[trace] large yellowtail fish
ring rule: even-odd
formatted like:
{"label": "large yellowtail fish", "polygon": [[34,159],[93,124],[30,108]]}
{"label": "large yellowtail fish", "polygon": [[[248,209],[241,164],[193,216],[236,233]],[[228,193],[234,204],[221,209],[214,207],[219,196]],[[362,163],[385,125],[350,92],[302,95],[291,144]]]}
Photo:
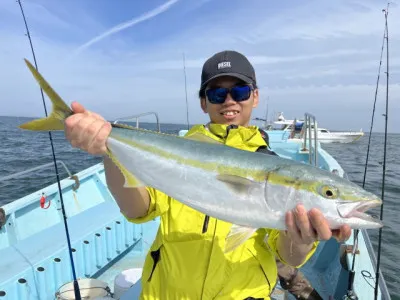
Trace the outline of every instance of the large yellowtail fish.
{"label": "large yellowtail fish", "polygon": [[[355,184],[329,172],[310,165],[279,157],[246,151],[223,145],[202,135],[185,138],[136,128],[125,125],[112,124],[113,128],[107,140],[108,155],[120,169],[125,178],[125,187],[150,186],[163,192],[190,207],[208,215],[234,224],[227,239],[225,252],[231,250],[246,240],[257,228],[272,228],[285,230],[285,213],[295,207],[297,203],[302,203],[306,209],[317,208],[324,214],[333,230],[346,223],[353,229],[380,228],[383,223],[364,213],[368,209],[382,204],[378,197]],[[35,120],[22,124],[20,128],[37,131],[64,130],[64,119],[73,114],[71,110],[30,63],[26,60],[28,66],[41,87],[52,101],[53,107],[49,117]]]}

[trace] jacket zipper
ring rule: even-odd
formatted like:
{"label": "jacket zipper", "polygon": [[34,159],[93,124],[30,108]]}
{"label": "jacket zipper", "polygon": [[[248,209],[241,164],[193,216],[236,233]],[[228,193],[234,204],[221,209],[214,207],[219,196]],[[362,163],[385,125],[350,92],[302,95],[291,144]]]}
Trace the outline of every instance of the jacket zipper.
{"label": "jacket zipper", "polygon": [[[214,244],[216,236],[217,223],[218,221],[219,220],[215,219],[214,230],[211,245],[211,249],[209,254],[209,258],[207,268],[206,274],[204,279],[201,294],[201,299],[203,299],[204,295],[205,284],[209,270],[210,267],[211,255],[213,251]],[[208,220],[207,222],[207,227],[208,225]],[[208,217],[209,218],[207,215],[206,218]]]}
{"label": "jacket zipper", "polygon": [[209,217],[210,216],[206,215],[204,220],[202,232],[203,234],[207,232],[208,228],[209,221]]}

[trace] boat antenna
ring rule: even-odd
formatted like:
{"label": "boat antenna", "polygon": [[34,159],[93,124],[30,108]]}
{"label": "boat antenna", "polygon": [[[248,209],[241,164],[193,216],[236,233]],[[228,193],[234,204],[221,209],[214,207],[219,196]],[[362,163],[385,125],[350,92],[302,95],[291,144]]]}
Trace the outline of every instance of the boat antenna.
{"label": "boat antenna", "polygon": [[[368,141],[367,154],[365,163],[364,176],[362,186],[364,189],[367,176],[368,163],[369,157],[370,147],[371,143],[372,129],[374,125],[375,110],[376,106],[376,101],[378,96],[378,92],[380,76],[382,64],[383,51],[385,43],[385,40],[387,40],[387,14],[389,7],[389,2],[387,8],[382,10],[385,14],[385,28],[383,34],[381,52],[380,58],[379,62],[378,75],[376,82],[374,101],[373,109],[372,110],[371,125],[369,133]],[[358,299],[354,292],[354,288],[353,286],[354,282],[355,270],[354,272],[356,257],[356,250],[358,249],[353,249],[353,257],[352,262],[347,289],[346,299]],[[358,239],[359,229],[354,230],[354,242],[355,248],[358,243]],[[379,266],[376,271],[376,276],[375,297],[377,296],[378,286]],[[377,264],[380,265],[380,247],[378,253],[379,258]],[[386,161],[386,140],[385,143],[385,148],[384,152],[385,158],[384,160]],[[382,190],[382,199],[383,201],[384,185],[383,183]],[[379,232],[379,240],[381,240],[381,233],[382,227]],[[381,221],[382,217],[383,204],[381,206]],[[387,70],[386,74],[389,76],[389,72]],[[386,123],[387,121],[387,112],[386,114]],[[388,87],[386,92],[388,93]],[[389,65],[387,62],[387,67]],[[387,48],[388,51],[388,45]]]}
{"label": "boat antenna", "polygon": [[[67,221],[62,194],[59,175],[55,154],[52,136],[49,130],[49,137],[51,145],[52,153],[59,192],[64,223],[66,234],[68,245],[69,254],[71,262],[72,272],[74,282],[73,282],[75,297],[76,300],[81,300],[80,290],[79,289],[79,285],[76,278],[76,274],[74,264],[70,239]],[[21,0],[17,0],[18,5],[19,4],[22,16],[25,24],[26,32],[26,36],[28,37],[35,65],[36,71],[38,68],[35,54],[32,41],[27,23],[22,5]],[[43,90],[40,88],[44,109],[46,117],[48,116],[47,110],[44,98]]]}
{"label": "boat antenna", "polygon": [[265,129],[268,125],[268,107],[269,97],[268,95],[266,102],[266,108],[265,123]]}
{"label": "boat antenna", "polygon": [[183,51],[183,68],[184,74],[185,86],[185,90],[186,106],[187,123],[187,127],[189,131],[190,124],[189,126],[189,116],[188,105],[187,90],[186,73],[185,59],[185,55]]}
{"label": "boat antenna", "polygon": [[[389,4],[388,2],[387,8],[382,10],[384,12],[385,18],[386,43],[386,104],[384,117],[385,117],[384,154],[383,162],[382,187],[382,194],[381,196],[382,200],[382,204],[380,208],[380,220],[383,220],[384,197],[385,187],[386,167],[387,145],[387,139],[388,119],[389,81],[389,44],[388,25],[387,20]],[[378,244],[377,259],[376,273],[375,290],[374,299],[376,300],[378,296],[378,289],[380,273],[380,265],[382,237],[383,226],[379,230]]]}

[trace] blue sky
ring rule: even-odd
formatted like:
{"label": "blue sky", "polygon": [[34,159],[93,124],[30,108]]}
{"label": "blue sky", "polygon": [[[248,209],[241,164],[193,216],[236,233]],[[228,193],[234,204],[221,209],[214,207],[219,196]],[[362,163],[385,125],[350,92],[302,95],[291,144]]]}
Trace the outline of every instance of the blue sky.
{"label": "blue sky", "polygon": [[[84,1],[24,0],[23,4],[34,45],[40,71],[67,103],[76,100],[107,118],[112,119],[149,111],[158,111],[162,123],[186,123],[185,92],[182,53],[186,55],[186,65],[190,123],[207,123],[207,116],[200,109],[197,94],[203,62],[214,53],[226,49],[234,49],[246,55],[255,66],[262,101],[252,116],[264,116],[268,97],[269,118],[281,111],[287,118],[302,117],[305,112],[314,113],[322,127],[347,130],[369,129],[384,26],[384,16],[381,10],[386,7],[386,2],[378,0],[295,1],[235,0],[178,0],[124,1],[88,0]],[[3,103],[0,115],[25,116],[40,116],[44,114],[38,87],[23,61],[23,57],[33,61],[20,10],[15,0],[1,0],[0,5],[0,67],[0,93]],[[400,10],[395,1],[390,8],[389,23],[390,45],[390,132],[400,132],[395,121],[400,112]],[[382,72],[375,124],[375,131],[383,131],[384,119],[380,116],[384,111],[386,75]]]}

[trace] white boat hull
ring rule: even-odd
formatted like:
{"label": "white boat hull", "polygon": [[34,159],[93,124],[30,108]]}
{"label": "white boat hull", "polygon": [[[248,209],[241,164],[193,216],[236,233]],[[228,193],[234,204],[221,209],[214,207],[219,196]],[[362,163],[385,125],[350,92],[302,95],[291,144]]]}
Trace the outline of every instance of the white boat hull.
{"label": "white boat hull", "polygon": [[[318,141],[321,143],[351,143],[361,138],[364,134],[363,132],[353,133],[339,132],[335,133],[331,132],[329,133],[319,132],[317,133]],[[311,137],[314,137],[314,133],[312,131]]]}

